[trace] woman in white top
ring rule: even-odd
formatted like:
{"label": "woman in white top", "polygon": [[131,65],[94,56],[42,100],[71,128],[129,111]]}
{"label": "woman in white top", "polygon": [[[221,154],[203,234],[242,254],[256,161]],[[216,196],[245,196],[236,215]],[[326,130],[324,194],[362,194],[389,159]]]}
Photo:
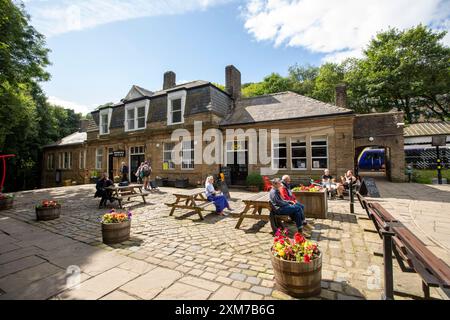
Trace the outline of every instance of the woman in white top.
{"label": "woman in white top", "polygon": [[223,210],[226,208],[231,211],[233,211],[232,210],[229,205],[227,198],[222,194],[216,191],[213,184],[214,180],[213,176],[209,176],[206,180],[205,185],[205,191],[208,201],[213,202],[215,202],[214,203],[216,207],[216,213],[223,216],[224,215]]}

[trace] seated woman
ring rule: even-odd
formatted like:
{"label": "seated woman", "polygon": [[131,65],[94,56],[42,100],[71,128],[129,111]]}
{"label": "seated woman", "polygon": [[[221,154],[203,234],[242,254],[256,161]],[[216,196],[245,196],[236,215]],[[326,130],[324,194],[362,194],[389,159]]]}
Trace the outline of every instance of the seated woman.
{"label": "seated woman", "polygon": [[342,183],[338,184],[337,190],[338,196],[341,200],[342,199],[344,198],[344,191],[349,189],[350,183],[354,184],[357,183],[357,179],[353,174],[352,170],[348,170],[344,176],[342,177],[341,175],[341,182]]}
{"label": "seated woman", "polygon": [[289,201],[293,203],[293,205],[298,206],[300,209],[301,217],[303,222],[303,226],[307,227],[307,228],[311,229],[311,227],[306,220],[304,213],[304,205],[299,202],[293,194],[291,190],[291,179],[289,175],[284,175],[282,178],[281,183],[280,194],[283,200]]}
{"label": "seated woman", "polygon": [[214,178],[213,176],[209,176],[206,180],[205,185],[205,191],[208,201],[213,202],[215,202],[214,203],[216,207],[216,213],[223,216],[225,215],[223,211],[226,208],[231,211],[232,211],[231,207],[229,205],[227,198],[222,194],[221,194],[215,190],[213,183],[214,183]]}
{"label": "seated woman", "polygon": [[101,200],[99,205],[99,209],[106,207],[106,206],[108,199],[111,203],[115,201],[115,200],[112,196],[112,191],[105,189],[108,187],[114,185],[114,184],[108,177],[107,173],[102,173],[102,174],[101,178],[97,181],[96,186],[96,192],[94,197],[101,197]]}
{"label": "seated woman", "polygon": [[326,188],[329,194],[333,197],[334,197],[336,193],[337,185],[335,179],[330,175],[329,170],[330,169],[326,169],[324,170],[324,174],[322,177],[322,184],[321,182],[322,187]]}

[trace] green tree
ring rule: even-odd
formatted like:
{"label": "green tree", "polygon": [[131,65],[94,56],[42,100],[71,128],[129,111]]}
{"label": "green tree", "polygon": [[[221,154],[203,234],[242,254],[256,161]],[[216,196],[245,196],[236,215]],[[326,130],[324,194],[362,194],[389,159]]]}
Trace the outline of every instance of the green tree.
{"label": "green tree", "polygon": [[302,95],[312,97],[316,84],[316,80],[319,72],[319,68],[314,66],[308,65],[304,66],[296,65],[289,67],[289,77],[291,81],[292,85],[292,90]]}
{"label": "green tree", "polygon": [[441,41],[447,32],[436,32],[420,24],[419,26],[403,31],[392,28],[387,31],[379,33],[370,43],[356,69],[348,79],[366,85],[365,95],[361,95],[371,107],[379,111],[387,111],[395,108],[405,113],[406,121],[410,123],[417,121],[421,116],[426,118],[433,117],[443,120],[449,119],[450,115],[448,96],[450,92],[450,48],[443,45]]}
{"label": "green tree", "polygon": [[39,86],[39,82],[49,80],[49,75],[44,68],[49,65],[48,56],[48,50],[45,46],[44,37],[35,30],[29,23],[29,16],[25,13],[23,5],[16,6],[11,0],[0,0],[0,134],[0,153],[12,153],[18,156],[8,161],[7,189],[15,189],[32,187],[37,180],[34,176],[39,158],[40,147],[46,139],[46,130],[49,126],[44,122],[48,115],[46,108],[46,99]]}
{"label": "green tree", "polygon": [[319,69],[317,77],[315,80],[315,86],[312,95],[312,97],[321,101],[329,103],[335,103],[335,90],[337,85],[343,82],[344,78],[344,69],[342,65],[334,63],[324,63]]}
{"label": "green tree", "polygon": [[244,97],[249,97],[262,95],[269,94],[291,90],[292,88],[292,82],[289,78],[283,77],[275,72],[264,78],[262,82],[244,85],[242,89],[242,93]]}

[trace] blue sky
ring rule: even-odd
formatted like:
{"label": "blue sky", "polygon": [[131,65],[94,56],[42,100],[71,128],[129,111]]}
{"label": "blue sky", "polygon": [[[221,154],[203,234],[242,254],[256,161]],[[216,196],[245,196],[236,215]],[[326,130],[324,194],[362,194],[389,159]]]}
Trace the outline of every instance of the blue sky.
{"label": "blue sky", "polygon": [[[413,4],[405,0],[388,1],[326,0],[253,0],[249,1],[229,0],[60,0],[26,0],[25,5],[32,18],[32,24],[47,37],[47,45],[51,50],[50,59],[53,64],[49,69],[53,79],[42,85],[51,102],[58,103],[84,113],[93,110],[96,106],[110,101],[116,102],[123,98],[133,83],[153,91],[161,89],[163,72],[171,70],[177,74],[177,83],[198,79],[223,83],[225,65],[233,64],[241,71],[243,82],[255,82],[274,71],[286,76],[288,67],[296,63],[319,65],[325,61],[339,61],[349,56],[360,56],[362,49],[376,32],[391,26],[406,28],[421,22],[439,30],[449,29],[450,4],[448,0],[416,0]],[[449,44],[450,37],[446,37],[445,42]]]}

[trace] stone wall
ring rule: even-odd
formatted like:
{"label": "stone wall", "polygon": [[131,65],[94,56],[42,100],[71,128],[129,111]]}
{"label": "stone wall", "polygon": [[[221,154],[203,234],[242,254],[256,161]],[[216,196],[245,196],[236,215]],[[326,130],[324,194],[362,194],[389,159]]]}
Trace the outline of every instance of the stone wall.
{"label": "stone wall", "polygon": [[404,172],[405,168],[404,142],[403,127],[403,113],[397,112],[395,113],[385,113],[361,115],[356,115],[354,122],[354,139],[355,149],[361,149],[365,147],[375,146],[384,148],[388,148],[388,154],[390,154],[390,159],[385,159],[389,161],[386,166],[387,170],[387,176],[391,181],[400,182],[405,182],[405,176]]}
{"label": "stone wall", "polygon": [[[80,153],[86,150],[86,147],[83,143],[78,145],[74,145],[61,147],[52,147],[44,149],[43,156],[43,164],[41,182],[43,187],[54,187],[63,185],[64,180],[71,180],[79,184],[84,184],[89,182],[89,171],[87,166],[84,169],[80,169]],[[60,169],[58,162],[58,155],[65,152],[72,152],[72,164],[70,169]],[[51,153],[54,157],[54,166],[52,169],[47,166],[48,157]],[[57,170],[61,170],[61,183],[59,184],[56,183],[56,174]],[[86,161],[86,166],[87,164],[87,159]]]}

